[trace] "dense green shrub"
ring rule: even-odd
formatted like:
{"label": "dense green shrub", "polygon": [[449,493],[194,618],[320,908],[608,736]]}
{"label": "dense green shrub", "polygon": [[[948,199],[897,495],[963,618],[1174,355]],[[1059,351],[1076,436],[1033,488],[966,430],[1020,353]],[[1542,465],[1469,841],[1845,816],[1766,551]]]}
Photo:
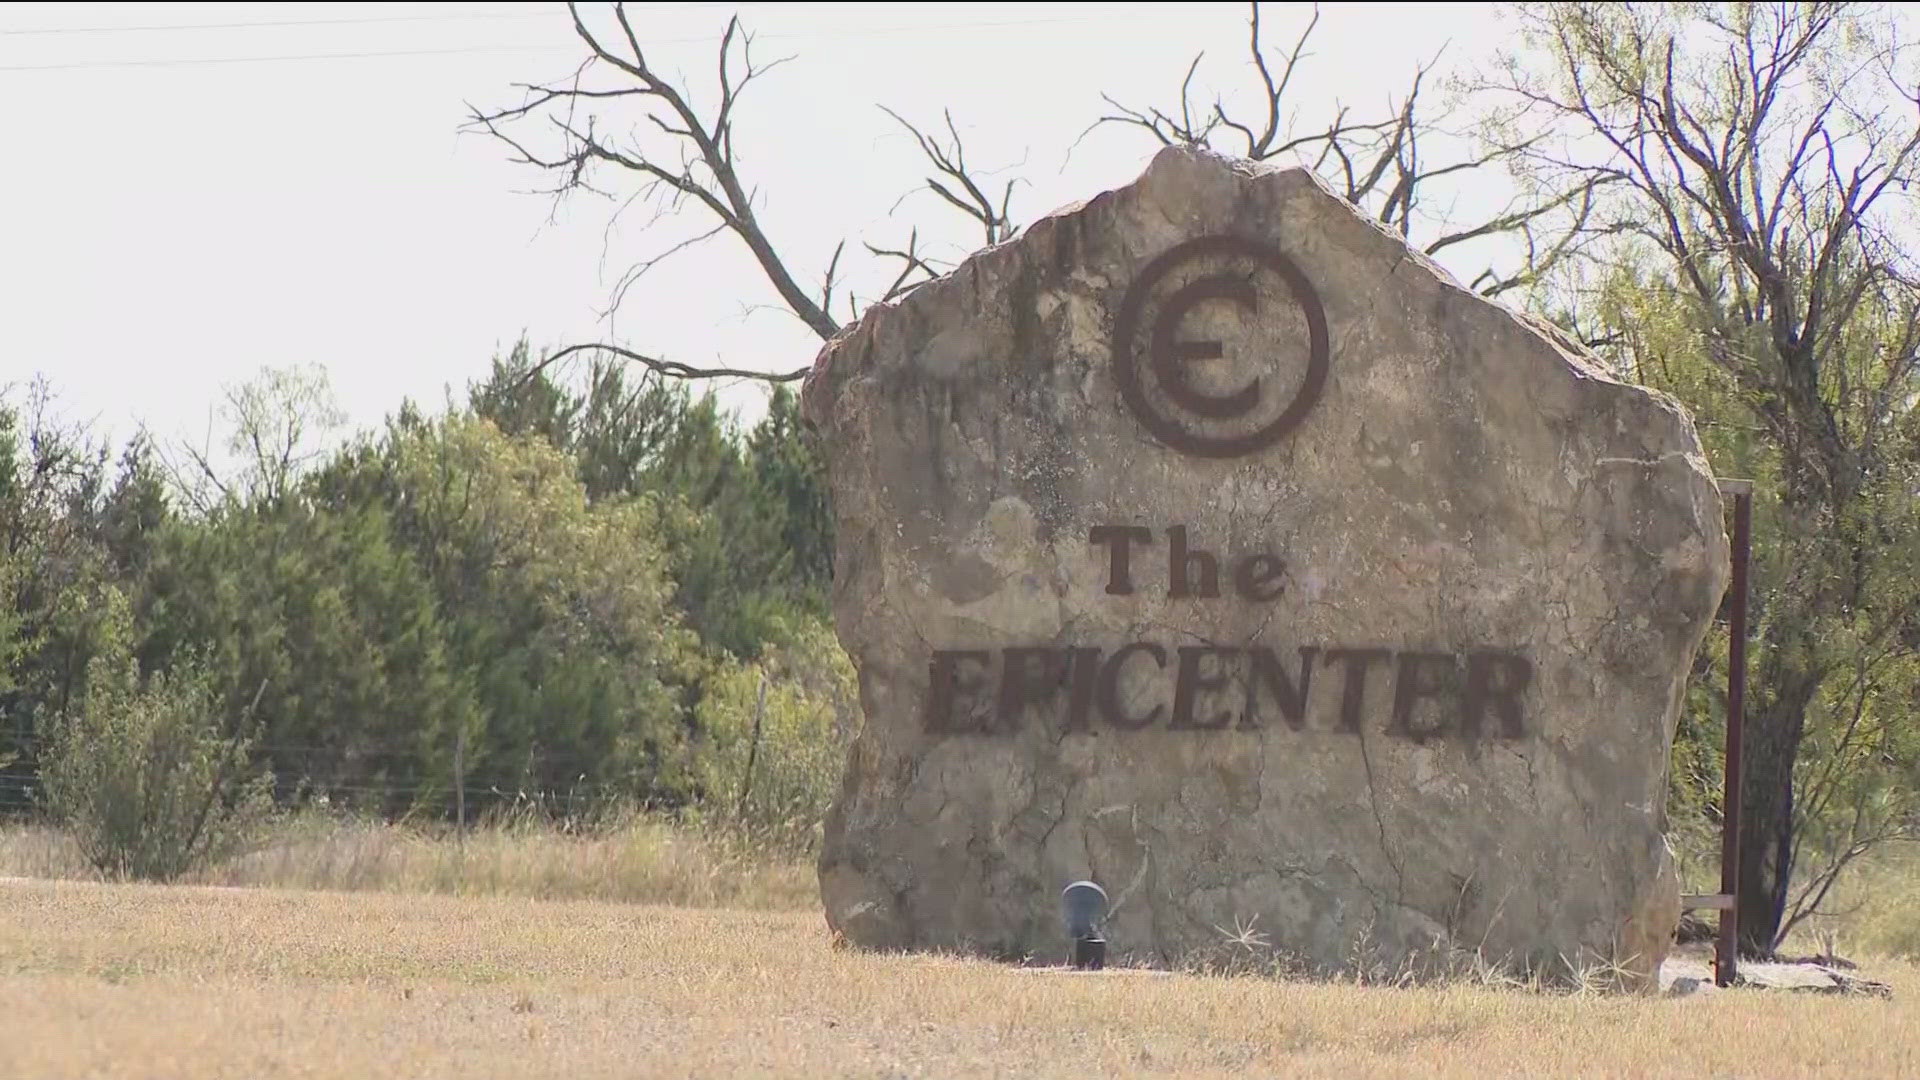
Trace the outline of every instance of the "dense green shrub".
{"label": "dense green shrub", "polygon": [[754,663],[723,662],[706,681],[706,693],[697,710],[700,737],[693,749],[692,770],[700,785],[706,814],[788,848],[809,848],[838,787],[848,745],[858,726],[858,705],[852,666],[823,620],[807,619]]}
{"label": "dense green shrub", "polygon": [[42,765],[43,794],[50,811],[67,826],[91,865],[109,876],[165,881],[236,852],[270,808],[268,778],[247,775],[248,746],[244,731],[222,731],[216,693],[206,671],[188,662],[142,680],[133,661],[123,655],[97,657],[90,667],[87,690],[79,706],[58,722]]}

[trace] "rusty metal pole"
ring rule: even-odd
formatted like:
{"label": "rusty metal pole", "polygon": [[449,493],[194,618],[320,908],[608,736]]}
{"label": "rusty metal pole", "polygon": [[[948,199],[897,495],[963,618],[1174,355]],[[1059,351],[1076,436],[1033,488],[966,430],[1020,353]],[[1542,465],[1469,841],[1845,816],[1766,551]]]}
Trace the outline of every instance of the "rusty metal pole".
{"label": "rusty metal pole", "polygon": [[1719,913],[1714,983],[1721,987],[1731,986],[1737,978],[1738,898],[1740,879],[1740,854],[1742,747],[1745,710],[1748,585],[1751,538],[1752,481],[1722,481],[1722,491],[1733,495],[1733,533],[1731,539],[1731,602],[1729,636],[1729,661],[1724,770],[1722,872],[1721,892],[1726,900]]}

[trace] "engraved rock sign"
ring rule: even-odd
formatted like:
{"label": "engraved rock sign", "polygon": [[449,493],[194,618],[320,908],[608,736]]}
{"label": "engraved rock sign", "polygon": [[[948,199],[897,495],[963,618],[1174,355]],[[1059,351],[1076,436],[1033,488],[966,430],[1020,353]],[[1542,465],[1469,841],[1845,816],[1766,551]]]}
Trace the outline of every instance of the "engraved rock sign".
{"label": "engraved rock sign", "polygon": [[1312,174],[1170,148],[1136,182],[1049,217],[863,318],[823,349],[801,396],[826,461],[835,522],[834,618],[858,671],[863,722],[825,828],[819,870],[827,922],[855,945],[1065,958],[1055,902],[1067,882],[1097,880],[1112,899],[1102,930],[1111,963],[1174,964],[1222,946],[1221,928],[1256,924],[1277,955],[1312,968],[1440,966],[1459,951],[1557,976],[1603,960],[1644,981],[1664,954],[1680,901],[1663,822],[1669,749],[1692,658],[1725,588],[1729,563],[1718,492],[1688,415],[1668,397],[1620,382],[1550,327],[1479,297],[1328,191]]}

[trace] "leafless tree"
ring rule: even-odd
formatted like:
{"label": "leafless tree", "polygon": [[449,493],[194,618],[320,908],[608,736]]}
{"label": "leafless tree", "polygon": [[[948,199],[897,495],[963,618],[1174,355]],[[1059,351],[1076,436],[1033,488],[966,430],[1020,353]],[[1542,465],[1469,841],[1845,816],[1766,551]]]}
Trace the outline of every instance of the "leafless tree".
{"label": "leafless tree", "polygon": [[[470,110],[469,127],[498,139],[515,159],[550,178],[543,191],[557,198],[583,192],[655,207],[655,221],[688,210],[705,220],[693,234],[632,263],[614,286],[614,302],[666,260],[705,241],[729,236],[748,250],[785,308],[824,340],[871,300],[890,301],[951,267],[926,253],[919,228],[910,229],[904,243],[860,243],[868,256],[886,260],[898,270],[877,297],[857,297],[845,288],[845,240],[829,253],[819,274],[802,273],[800,259],[775,241],[756,212],[756,191],[735,155],[735,125],[746,90],[788,58],[761,61],[737,16],[728,21],[715,61],[717,102],[707,109],[656,68],[626,6],[614,4],[608,20],[592,25],[579,5],[568,5],[575,33],[588,55],[570,77],[554,83],[517,85],[522,100],[508,107]],[[1168,111],[1119,105],[1095,125],[1137,127],[1163,144],[1207,146],[1260,161],[1302,156],[1344,196],[1410,238],[1432,224],[1421,211],[1439,184],[1467,179],[1496,181],[1498,168],[1529,148],[1524,141],[1429,161],[1424,150],[1436,138],[1459,150],[1469,143],[1442,130],[1448,112],[1428,106],[1429,67],[1412,72],[1409,90],[1385,114],[1364,119],[1337,105],[1326,124],[1299,127],[1292,100],[1319,16],[1317,10],[1283,53],[1269,51],[1260,4],[1250,4],[1248,51],[1264,105],[1259,117],[1241,120],[1219,100],[1201,108],[1190,92],[1199,57],[1189,66],[1177,108]],[[1613,178],[1595,175],[1549,194],[1523,193],[1485,221],[1435,225],[1416,240],[1429,256],[1493,236],[1516,239],[1526,254],[1513,269],[1485,269],[1471,284],[1489,297],[1532,286],[1573,251],[1586,229],[1597,191]],[[982,244],[1002,243],[1017,231],[1011,203],[1019,181],[991,182],[970,162],[950,112],[939,130],[924,129],[886,110],[913,138],[929,170],[921,188],[974,223]],[[749,378],[784,383],[804,377],[805,369],[769,373],[738,367],[699,367],[596,341],[566,346],[543,359],[541,367],[584,353],[618,356],[667,376]]]}
{"label": "leafless tree", "polygon": [[[1489,298],[1529,287],[1554,271],[1587,238],[1597,192],[1615,178],[1600,174],[1578,177],[1552,190],[1529,189],[1516,192],[1503,209],[1477,222],[1430,220],[1420,211],[1444,181],[1505,185],[1509,166],[1533,149],[1533,139],[1472,140],[1447,129],[1455,110],[1431,102],[1432,61],[1414,71],[1400,99],[1378,114],[1362,116],[1349,106],[1333,103],[1323,123],[1303,124],[1294,97],[1320,17],[1318,6],[1283,52],[1269,49],[1260,3],[1251,3],[1246,53],[1260,103],[1254,116],[1235,115],[1222,96],[1207,102],[1195,99],[1194,82],[1204,56],[1196,56],[1187,68],[1173,108],[1129,106],[1109,95],[1102,95],[1112,110],[1094,124],[1138,128],[1165,145],[1203,146],[1256,161],[1287,160],[1309,166],[1346,200],[1362,208],[1431,257],[1476,240],[1495,238],[1517,240],[1525,253],[1514,270],[1484,269],[1469,284]],[[1437,161],[1426,152],[1436,141],[1444,145]]]}
{"label": "leafless tree", "polygon": [[[845,291],[846,240],[835,246],[817,277],[801,273],[799,260],[776,244],[756,211],[756,191],[740,167],[734,139],[738,111],[747,89],[788,59],[757,60],[752,36],[735,16],[729,20],[717,51],[717,103],[703,111],[684,85],[677,85],[656,69],[624,3],[611,5],[612,26],[591,26],[580,5],[568,4],[575,33],[589,55],[567,80],[546,84],[518,84],[523,100],[506,108],[470,109],[469,126],[501,141],[516,160],[552,178],[545,191],[555,197],[592,192],[656,207],[656,220],[690,208],[708,220],[701,231],[632,264],[615,285],[615,302],[662,261],[708,240],[728,235],[747,249],[786,309],[824,341],[840,329],[836,308],[856,316],[864,299],[893,300],[944,269],[922,249],[917,228],[899,245],[863,244],[869,255],[899,264],[897,273],[879,297],[860,298]],[[1012,182],[991,195],[982,176],[970,166],[950,112],[944,118],[948,141],[926,133],[889,109],[889,114],[913,136],[931,168],[926,188],[980,225],[988,245],[1012,236]],[[700,368],[608,344],[571,345],[546,357],[534,371],[581,352],[613,354],[667,376],[687,378],[734,377],[783,382],[801,378],[805,369],[771,373],[730,367]],[[608,113],[623,109],[617,124]]]}
{"label": "leafless tree", "polygon": [[[197,513],[207,514],[223,504],[254,500],[277,502],[288,495],[302,472],[331,448],[327,440],[345,424],[347,418],[335,400],[325,370],[317,366],[264,369],[251,381],[226,387],[216,415],[210,416],[206,439],[198,446],[181,439],[170,444],[147,435],[175,494]],[[216,422],[223,431],[221,444],[231,459],[231,469],[217,458],[213,448]]]}

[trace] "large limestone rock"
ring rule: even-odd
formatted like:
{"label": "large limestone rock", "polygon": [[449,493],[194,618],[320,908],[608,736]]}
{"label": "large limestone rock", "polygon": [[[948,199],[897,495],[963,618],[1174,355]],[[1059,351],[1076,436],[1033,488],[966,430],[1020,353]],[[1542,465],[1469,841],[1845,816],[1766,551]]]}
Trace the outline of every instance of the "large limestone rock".
{"label": "large limestone rock", "polygon": [[1647,976],[1664,954],[1678,895],[1662,829],[1669,746],[1688,665],[1726,585],[1727,551],[1720,500],[1688,415],[1669,398],[1614,380],[1551,329],[1477,297],[1297,169],[1277,170],[1169,149],[1133,185],[1060,212],[865,318],[822,352],[803,393],[828,459],[837,530],[835,605],[839,635],[857,664],[865,720],[827,829],[819,870],[828,922],[857,945],[1062,957],[1057,891],[1082,876],[1102,882],[1115,903],[1107,928],[1113,954],[1166,964],[1221,947],[1229,935],[1320,969],[1420,967],[1463,951],[1552,974],[1603,960]]}

